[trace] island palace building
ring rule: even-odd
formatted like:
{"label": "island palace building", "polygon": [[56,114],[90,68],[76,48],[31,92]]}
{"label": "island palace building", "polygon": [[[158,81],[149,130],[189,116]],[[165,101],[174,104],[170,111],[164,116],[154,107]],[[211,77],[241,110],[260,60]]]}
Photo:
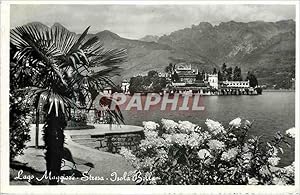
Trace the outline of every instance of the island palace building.
{"label": "island palace building", "polygon": [[[173,70],[171,74],[167,73],[159,73],[159,77],[164,77],[168,80],[167,88],[163,89],[163,93],[199,93],[203,95],[239,95],[253,93],[254,89],[250,87],[249,81],[218,81],[218,74],[212,74],[204,73],[201,80],[197,80],[197,76],[200,70],[192,68],[192,64],[188,63],[179,63],[175,65]],[[130,85],[128,80],[124,80],[121,87],[124,93],[128,93],[129,85]],[[178,74],[178,78],[176,82],[172,81],[172,75]]]}
{"label": "island palace building", "polygon": [[189,93],[199,93],[205,95],[210,95],[217,94],[221,95],[232,94],[240,95],[241,94],[245,94],[251,92],[250,85],[249,81],[218,81],[218,74],[212,74],[204,73],[201,80],[197,80],[197,76],[200,70],[192,68],[192,64],[184,63],[180,63],[175,65],[174,72],[178,75],[179,79],[177,82],[172,82],[168,88],[168,92]]}

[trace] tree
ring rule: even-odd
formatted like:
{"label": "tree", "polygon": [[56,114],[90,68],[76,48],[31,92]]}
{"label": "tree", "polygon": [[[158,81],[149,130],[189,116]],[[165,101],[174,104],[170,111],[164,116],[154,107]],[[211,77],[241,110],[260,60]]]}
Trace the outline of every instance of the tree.
{"label": "tree", "polygon": [[[167,82],[165,77],[158,77],[158,75],[156,74],[148,73],[148,75],[146,76],[141,76],[133,77],[130,79],[130,83],[129,90],[131,94],[138,92],[161,92],[164,87],[166,87],[166,82]],[[154,72],[156,72],[155,70]],[[152,78],[151,76],[152,74]]]}
{"label": "tree", "polygon": [[154,70],[150,70],[152,71],[149,71],[147,75],[149,75],[147,76],[151,78],[154,77],[158,77],[158,72]]}
{"label": "tree", "polygon": [[227,69],[227,65],[224,63],[223,62],[222,68],[222,72],[223,74],[226,73]]}
{"label": "tree", "polygon": [[202,74],[201,72],[203,80],[208,79],[206,78],[205,77],[205,72],[206,71],[202,70]]}
{"label": "tree", "polygon": [[198,74],[196,76],[196,80],[199,81],[203,81],[204,78],[203,77],[202,73],[198,72]]}
{"label": "tree", "polygon": [[217,74],[217,69],[215,67],[213,70],[213,74]]}
{"label": "tree", "polygon": [[246,78],[246,81],[250,80],[249,81],[250,87],[255,87],[259,84],[258,83],[256,76],[251,72],[249,70]]}
{"label": "tree", "polygon": [[166,87],[166,78],[164,77],[160,77],[155,80],[153,82],[152,88],[150,90],[153,92],[157,93],[161,92],[164,87]]}
{"label": "tree", "polygon": [[238,81],[237,77],[238,75],[238,68],[236,65],[233,72],[233,81]]}
{"label": "tree", "polygon": [[242,81],[243,79],[242,80],[241,70],[237,65],[234,69],[233,76],[233,80],[236,81]]}
{"label": "tree", "polygon": [[238,67],[238,78],[241,82],[243,79],[241,69],[242,68]]}
{"label": "tree", "polygon": [[229,69],[228,67],[226,71],[227,75],[226,73],[226,78],[228,81],[232,81],[232,76],[233,72],[232,67],[229,67]]}
{"label": "tree", "polygon": [[223,81],[223,76],[220,70],[218,72],[218,81]]}
{"label": "tree", "polygon": [[171,74],[174,72],[175,67],[176,66],[171,63],[169,63],[169,65],[165,67],[165,72]]}
{"label": "tree", "polygon": [[171,79],[172,77],[172,81],[177,82],[180,80],[179,75],[178,76],[177,72],[175,72],[173,73]]}
{"label": "tree", "polygon": [[[126,50],[122,49],[105,50],[97,37],[86,39],[89,27],[79,36],[71,32],[60,26],[54,26],[50,28],[34,24],[13,28],[10,33],[11,48],[14,48],[13,59],[10,60],[17,62],[11,69],[11,73],[16,81],[21,81],[23,77],[30,76],[32,83],[28,83],[23,88],[18,90],[26,95],[27,99],[38,109],[42,108],[46,115],[46,119],[44,127],[45,154],[47,173],[55,177],[60,175],[60,169],[64,148],[64,135],[63,131],[66,125],[66,121],[71,108],[76,108],[78,104],[91,107],[100,90],[101,92],[107,85],[115,87],[114,83],[109,79],[121,69],[116,65],[123,62],[127,58]],[[123,117],[119,110],[113,110],[105,109],[117,122],[123,122]],[[57,181],[49,179],[49,184],[57,184]],[[103,67],[96,72],[91,70],[96,67]],[[98,102],[103,106],[103,102]]]}
{"label": "tree", "polygon": [[144,82],[144,78],[142,76],[138,76],[136,77],[131,77],[130,81],[129,84],[130,82],[129,89],[130,93],[132,94],[136,92],[141,92],[145,89],[143,88]]}

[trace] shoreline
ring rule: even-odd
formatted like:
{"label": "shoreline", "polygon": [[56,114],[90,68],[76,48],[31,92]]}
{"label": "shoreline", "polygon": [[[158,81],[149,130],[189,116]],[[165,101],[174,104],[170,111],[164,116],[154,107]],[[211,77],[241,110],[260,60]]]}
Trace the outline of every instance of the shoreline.
{"label": "shoreline", "polygon": [[291,89],[279,89],[281,90],[277,89],[279,90],[275,89],[264,89],[263,92],[295,92],[294,88],[293,90]]}
{"label": "shoreline", "polygon": [[[134,94],[139,94],[141,96],[147,96],[147,94],[153,94],[151,93],[163,95],[166,94],[172,95],[177,94],[183,95],[190,94],[194,95],[196,94],[200,94],[202,96],[250,96],[261,95],[264,93],[260,94],[255,94],[257,93],[249,94],[223,94],[225,95],[221,94],[208,94],[192,93],[165,93],[151,92],[145,93],[141,92],[138,92]],[[279,90],[275,89],[265,89],[261,91],[264,92],[295,92],[296,90],[283,89]],[[133,95],[120,92],[122,93],[122,94],[130,96],[134,96]]]}

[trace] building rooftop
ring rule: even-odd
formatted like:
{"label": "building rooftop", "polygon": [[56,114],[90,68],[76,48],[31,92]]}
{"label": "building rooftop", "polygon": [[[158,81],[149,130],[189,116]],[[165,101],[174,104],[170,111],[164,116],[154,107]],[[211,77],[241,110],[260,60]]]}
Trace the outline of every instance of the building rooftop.
{"label": "building rooftop", "polygon": [[192,68],[191,64],[183,63],[179,63],[175,65],[175,69],[180,70],[192,70]]}

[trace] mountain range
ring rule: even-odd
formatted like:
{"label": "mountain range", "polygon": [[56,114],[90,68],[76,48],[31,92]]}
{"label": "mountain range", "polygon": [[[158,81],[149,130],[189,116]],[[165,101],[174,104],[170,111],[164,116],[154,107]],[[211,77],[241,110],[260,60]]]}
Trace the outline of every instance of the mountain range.
{"label": "mountain range", "polygon": [[[123,69],[121,76],[114,79],[117,83],[124,79],[129,78],[138,73],[145,73],[151,70],[155,70],[162,72],[169,63],[187,62],[192,63],[194,68],[210,72],[215,68],[219,69],[225,63],[229,66],[238,66],[242,68],[244,78],[248,71],[253,71],[258,78],[259,84],[264,84],[281,88],[287,88],[291,85],[290,80],[295,77],[295,20],[283,20],[281,21],[273,22],[255,21],[246,23],[233,21],[223,22],[217,25],[213,25],[207,22],[201,22],[188,28],[180,29],[169,34],[161,36],[151,35],[147,35],[139,40],[126,39],[110,31],[106,30],[93,34],[87,36],[97,36],[103,43],[105,48],[109,49],[116,48],[126,48],[128,52],[128,60],[124,63],[120,65]],[[61,25],[57,23],[53,25]]]}
{"label": "mountain range", "polygon": [[159,72],[164,72],[165,67],[170,63],[186,62],[193,63],[195,68],[209,70],[214,67],[217,67],[217,65],[204,56],[199,55],[195,55],[189,52],[180,49],[174,48],[167,44],[152,42],[137,40],[133,40],[124,38],[110,31],[105,30],[95,34],[91,34],[88,36],[96,36],[103,42],[105,49],[122,48],[126,48],[128,53],[128,60],[120,66],[123,68],[121,75],[118,80],[129,78],[137,74],[142,73],[146,73],[151,70],[155,70]]}
{"label": "mountain range", "polygon": [[240,66],[245,74],[248,71],[254,71],[258,78],[261,84],[276,85],[288,85],[291,78],[294,78],[295,64],[295,23],[292,19],[275,22],[269,22],[257,21],[245,23],[232,21],[228,22],[223,22],[218,25],[214,26],[206,22],[202,22],[198,25],[194,25],[190,28],[183,29],[173,32],[169,35],[162,36],[157,42],[162,44],[166,44],[174,48],[179,48],[195,55],[202,55],[220,66],[221,64],[225,63],[232,66]]}

